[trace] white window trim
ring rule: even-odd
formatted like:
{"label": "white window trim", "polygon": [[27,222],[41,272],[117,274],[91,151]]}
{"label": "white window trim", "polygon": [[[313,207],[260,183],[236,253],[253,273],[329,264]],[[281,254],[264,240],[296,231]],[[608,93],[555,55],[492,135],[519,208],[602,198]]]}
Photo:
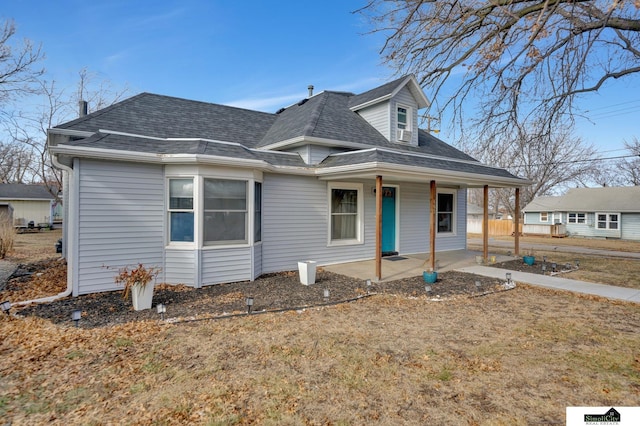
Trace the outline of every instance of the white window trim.
{"label": "white window trim", "polygon": [[457,236],[457,214],[458,216],[457,207],[457,190],[453,189],[446,189],[437,189],[436,200],[436,221],[439,208],[437,202],[438,194],[451,194],[453,199],[452,212],[452,232],[442,232],[438,231],[438,226],[436,222],[436,236],[439,237],[444,237],[444,238]]}
{"label": "white window trim", "polygon": [[[199,218],[197,212],[199,206],[198,195],[198,177],[193,175],[170,175],[165,177],[165,214],[166,246],[172,248],[185,248],[192,249],[198,245],[198,225]],[[170,181],[177,179],[191,179],[193,183],[193,210],[179,209],[170,209]],[[177,211],[192,212],[194,216],[194,233],[192,242],[178,241],[171,241],[171,212],[175,212]]]}
{"label": "white window trim", "polygon": [[[606,230],[616,231],[620,231],[621,227],[621,217],[620,213],[614,212],[595,212],[595,229],[603,231]],[[604,222],[606,223],[606,228],[599,228],[598,223],[604,221],[598,220],[598,215],[605,215],[606,219]],[[611,215],[616,215],[618,220],[616,221],[611,221],[610,219]],[[610,223],[616,223],[618,228],[610,228]]]}
{"label": "white window trim", "polygon": [[[586,213],[580,212],[569,212],[567,216],[567,222],[571,224],[586,224],[587,222],[587,217]],[[572,222],[572,215],[574,216]],[[582,217],[579,216],[582,215]],[[582,221],[579,220],[582,219]]]}
{"label": "white window trim", "polygon": [[[327,247],[337,246],[358,245],[364,243],[364,193],[363,189],[364,185],[360,183],[338,182],[328,182],[327,189]],[[334,240],[331,239],[332,214],[331,209],[332,204],[331,201],[333,189],[338,189],[357,190],[357,212],[356,235],[356,239]]]}
{"label": "white window trim", "polygon": [[[549,213],[547,212],[540,212],[539,217],[539,221],[542,223],[548,223],[549,221]],[[545,219],[543,219],[543,214],[545,215]]]}
{"label": "white window trim", "polygon": [[[165,242],[166,249],[194,249],[211,250],[243,248],[262,244],[262,241],[255,243],[253,234],[254,226],[254,183],[258,182],[262,183],[262,190],[263,208],[264,206],[264,182],[261,176],[246,176],[221,174],[201,173],[190,174],[178,172],[166,175],[165,178]],[[204,178],[231,180],[238,180],[247,182],[247,219],[246,228],[247,242],[232,242],[216,244],[204,244],[204,230],[203,226],[204,208],[203,202],[204,198]],[[190,242],[170,241],[169,181],[172,179],[193,179],[194,187],[193,213],[194,215],[194,241]],[[262,214],[264,224],[264,210]],[[262,238],[264,239],[264,227]]]}
{"label": "white window trim", "polygon": [[[204,236],[204,219],[202,222],[201,236],[203,248],[214,247],[223,247],[227,248],[234,247],[246,247],[250,245],[253,238],[248,234],[253,227],[251,226],[252,220],[249,216],[254,212],[252,211],[253,203],[249,198],[253,195],[253,180],[250,179],[234,178],[214,177],[202,176],[202,183],[201,198],[204,202],[204,182],[206,179],[215,180],[240,181],[245,183],[245,224],[244,228],[245,236],[244,240],[221,241],[209,242],[205,241]],[[202,219],[205,217],[205,208],[203,203],[200,212]],[[239,212],[239,210],[232,210],[235,212]],[[209,210],[212,211],[219,211],[217,210]]]}
{"label": "white window trim", "polygon": [[[410,106],[399,103],[396,104],[395,112],[396,130],[402,130],[412,131],[413,127],[412,123],[413,111],[412,107]],[[399,126],[398,115],[398,108],[402,108],[406,110],[406,116],[407,120],[406,122],[406,126],[403,130]]]}

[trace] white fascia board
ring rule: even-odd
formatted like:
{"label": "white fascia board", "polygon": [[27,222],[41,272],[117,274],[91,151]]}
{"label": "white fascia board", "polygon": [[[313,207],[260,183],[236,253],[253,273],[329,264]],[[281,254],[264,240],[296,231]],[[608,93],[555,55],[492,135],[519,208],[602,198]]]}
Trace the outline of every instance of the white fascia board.
{"label": "white fascia board", "polygon": [[102,159],[139,162],[150,163],[189,163],[210,164],[267,169],[271,169],[273,167],[263,160],[245,159],[218,156],[195,154],[163,154],[127,151],[85,147],[73,147],[62,145],[50,148],[51,153],[55,155],[65,155],[78,157]]}
{"label": "white fascia board", "polygon": [[414,97],[418,104],[419,108],[425,108],[429,106],[430,102],[424,93],[422,89],[418,83],[414,75],[410,75],[405,79],[404,83],[400,85],[392,92],[391,97],[393,97],[405,86],[411,82],[411,86],[409,89]]}
{"label": "white fascia board", "polygon": [[88,137],[94,134],[95,132],[84,131],[69,129],[53,128],[49,128],[46,133],[67,136],[71,136]]}
{"label": "white fascia board", "polygon": [[338,175],[353,174],[359,174],[366,172],[373,174],[381,174],[406,175],[414,178],[418,177],[422,177],[425,181],[435,179],[444,179],[461,183],[468,185],[476,185],[480,186],[489,185],[502,185],[506,187],[519,187],[528,185],[528,181],[523,181],[520,179],[496,177],[488,175],[464,172],[451,171],[440,169],[375,162],[350,165],[319,169],[315,173],[324,180],[334,178]]}
{"label": "white fascia board", "polygon": [[305,144],[313,144],[317,145],[341,147],[360,149],[364,149],[371,148],[371,145],[332,139],[312,137],[298,137],[279,142],[256,149],[258,151],[272,151],[283,148],[292,147]]}
{"label": "white fascia board", "polygon": [[357,111],[379,103],[387,100],[391,99],[392,95],[393,94],[389,94],[372,100],[362,104],[356,105],[352,107],[348,108],[352,111]]}

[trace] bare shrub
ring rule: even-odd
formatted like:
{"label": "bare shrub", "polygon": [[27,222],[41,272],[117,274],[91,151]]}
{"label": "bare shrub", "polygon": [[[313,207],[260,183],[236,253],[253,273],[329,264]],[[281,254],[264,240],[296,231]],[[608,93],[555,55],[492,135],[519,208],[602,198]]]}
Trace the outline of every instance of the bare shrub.
{"label": "bare shrub", "polygon": [[0,259],[4,259],[8,253],[12,250],[14,244],[16,232],[13,226],[10,217],[6,213],[2,212],[0,215]]}

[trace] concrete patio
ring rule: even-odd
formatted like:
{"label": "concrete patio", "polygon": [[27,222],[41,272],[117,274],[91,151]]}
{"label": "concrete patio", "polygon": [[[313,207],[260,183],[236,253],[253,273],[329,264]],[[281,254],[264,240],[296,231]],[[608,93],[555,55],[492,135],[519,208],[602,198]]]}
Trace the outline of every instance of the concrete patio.
{"label": "concrete patio", "polygon": [[[417,276],[421,276],[422,272],[426,270],[429,257],[429,253],[419,253],[417,254],[404,255],[385,257],[382,258],[382,277],[380,281],[384,282]],[[482,256],[482,252],[478,251],[462,250],[455,250],[457,251],[436,252],[436,271],[443,272],[462,268],[467,266],[476,265],[476,256]],[[324,266],[323,268],[328,271],[364,280],[369,279],[375,280],[375,263],[374,259],[361,261],[336,264]],[[514,259],[511,257],[502,255],[495,255],[495,261],[498,262]],[[494,255],[489,254],[489,260]]]}

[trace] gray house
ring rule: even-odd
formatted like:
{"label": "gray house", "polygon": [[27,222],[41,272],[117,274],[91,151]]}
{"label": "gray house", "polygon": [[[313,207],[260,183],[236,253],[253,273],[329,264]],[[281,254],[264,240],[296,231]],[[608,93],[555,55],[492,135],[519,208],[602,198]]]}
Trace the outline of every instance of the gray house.
{"label": "gray house", "polygon": [[[569,236],[575,236],[599,238],[611,238],[633,240],[640,240],[640,187],[615,187],[581,188],[570,189],[564,196],[552,196],[538,197],[523,208],[524,216],[524,233],[545,233],[545,227],[558,226]],[[542,229],[542,232],[534,232],[535,229]]]}
{"label": "gray house", "polygon": [[110,268],[139,262],[163,268],[159,281],[197,287],[220,283],[253,280],[261,274],[296,269],[298,260],[316,260],[319,265],[371,259],[392,253],[426,253],[435,245],[437,251],[466,249],[466,192],[468,187],[519,187],[529,183],[501,169],[485,165],[418,128],[418,111],[429,104],[414,76],[406,76],[361,94],[324,91],[272,114],[146,93],[141,94],[49,130],[49,147],[53,163],[64,171],[65,243],[70,285],[74,295],[117,289]]}

